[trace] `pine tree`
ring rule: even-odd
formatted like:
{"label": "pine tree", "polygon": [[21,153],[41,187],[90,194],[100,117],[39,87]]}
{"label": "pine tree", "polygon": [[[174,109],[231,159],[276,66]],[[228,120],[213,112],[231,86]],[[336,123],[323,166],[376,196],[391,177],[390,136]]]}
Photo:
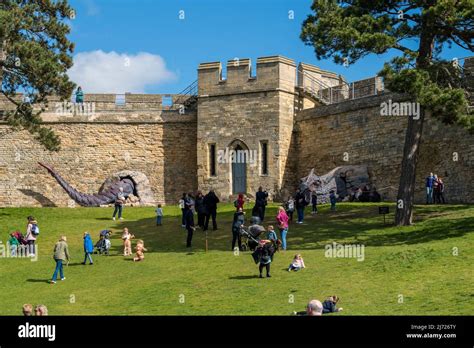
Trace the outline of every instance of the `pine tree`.
{"label": "pine tree", "polygon": [[395,218],[396,225],[408,225],[412,223],[414,199],[416,166],[419,152],[424,120],[428,114],[447,124],[458,124],[474,132],[474,116],[468,112],[466,91],[461,88],[460,65],[441,59],[440,54],[445,47],[450,47],[454,44],[469,50],[473,51],[474,23],[474,0],[418,0],[404,1],[382,0],[315,0],[311,6],[312,12],[303,23],[300,38],[307,44],[313,46],[317,59],[333,58],[336,63],[353,63],[369,54],[382,54],[395,49],[401,54],[384,65],[380,75],[384,77],[385,86],[391,91],[408,95],[421,106],[421,114],[417,120],[409,116],[404,146],[400,180],[397,198],[399,205]]}
{"label": "pine tree", "polygon": [[[75,46],[66,38],[71,30],[65,20],[75,13],[66,0],[55,1],[51,0],[0,0],[0,94],[14,105],[14,109],[10,111],[4,111],[3,118],[14,130],[27,129],[46,149],[57,152],[60,148],[60,139],[51,129],[42,125],[41,114],[47,104],[47,96],[56,95],[63,99],[69,98],[75,85],[69,80],[66,72],[72,65],[72,53]],[[40,110],[34,110],[31,104],[44,105]],[[17,97],[20,90],[27,97],[22,100]]]}

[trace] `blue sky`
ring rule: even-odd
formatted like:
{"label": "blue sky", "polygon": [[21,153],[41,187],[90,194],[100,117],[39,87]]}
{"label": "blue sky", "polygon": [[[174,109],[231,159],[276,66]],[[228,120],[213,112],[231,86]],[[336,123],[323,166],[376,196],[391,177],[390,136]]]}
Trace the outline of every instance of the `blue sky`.
{"label": "blue sky", "polygon": [[[356,80],[375,75],[382,68],[383,62],[389,59],[393,53],[382,56],[372,55],[347,68],[335,64],[330,61],[316,61],[312,47],[305,46],[299,38],[302,22],[310,12],[311,0],[116,0],[69,0],[72,7],[76,9],[76,17],[71,21],[72,27],[70,38],[76,45],[75,54],[77,63],[71,74],[71,78],[82,85],[85,91],[113,92],[178,93],[197,78],[197,67],[200,62],[221,61],[224,65],[228,59],[241,58],[250,58],[254,67],[257,56],[284,55],[298,62],[303,61],[343,75],[350,81]],[[444,53],[445,58],[464,57],[473,54],[458,48],[454,48]],[[290,19],[289,11],[293,11],[294,19]]]}

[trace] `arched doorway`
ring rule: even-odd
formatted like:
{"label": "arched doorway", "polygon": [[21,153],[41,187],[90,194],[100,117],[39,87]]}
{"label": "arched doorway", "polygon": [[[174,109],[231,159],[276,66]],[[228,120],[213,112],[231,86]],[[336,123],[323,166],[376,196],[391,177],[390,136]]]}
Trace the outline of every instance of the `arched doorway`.
{"label": "arched doorway", "polygon": [[232,182],[232,194],[245,193],[247,192],[247,168],[248,154],[248,150],[244,148],[246,146],[239,141],[236,141],[231,148],[235,152],[231,162]]}

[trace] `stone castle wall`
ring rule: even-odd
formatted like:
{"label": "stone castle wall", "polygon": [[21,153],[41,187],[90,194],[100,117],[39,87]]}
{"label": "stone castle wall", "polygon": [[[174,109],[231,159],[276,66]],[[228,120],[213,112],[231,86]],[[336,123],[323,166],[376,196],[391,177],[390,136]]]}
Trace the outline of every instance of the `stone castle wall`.
{"label": "stone castle wall", "polygon": [[[96,194],[105,179],[117,172],[124,170],[134,170],[142,172],[148,177],[157,203],[175,202],[184,190],[196,190],[196,114],[192,112],[181,114],[177,111],[160,110],[157,99],[149,99],[138,106],[128,100],[128,112],[113,111],[113,102],[99,106],[94,117],[80,116],[59,116],[53,112],[42,114],[43,119],[61,138],[61,150],[55,154],[45,151],[27,131],[13,132],[4,124],[0,124],[0,206],[71,206],[73,203],[59,185],[37,162],[42,161],[52,165],[72,186],[85,193]],[[86,101],[94,98],[90,96],[86,96]]]}
{"label": "stone castle wall", "polygon": [[[302,111],[296,118],[297,130],[297,165],[298,179],[306,176],[313,167],[318,175],[325,174],[337,166],[348,165],[367,164],[372,180],[384,199],[396,201],[407,121],[407,117],[380,115],[380,104],[389,99],[393,101],[404,101],[403,97],[389,93]],[[426,176],[432,172],[443,178],[446,188],[445,196],[449,202],[474,202],[474,136],[458,126],[445,125],[435,119],[425,119],[416,178],[417,183],[415,201],[421,204],[425,199],[424,185]]]}

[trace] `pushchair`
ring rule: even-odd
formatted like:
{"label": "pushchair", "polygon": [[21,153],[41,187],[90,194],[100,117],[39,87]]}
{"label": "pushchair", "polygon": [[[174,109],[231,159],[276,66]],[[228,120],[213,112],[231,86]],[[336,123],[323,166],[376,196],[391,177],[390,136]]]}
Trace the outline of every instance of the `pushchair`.
{"label": "pushchair", "polygon": [[265,228],[263,226],[257,225],[258,221],[254,220],[253,221],[251,220],[253,223],[248,229],[244,227],[240,227],[240,234],[243,238],[244,237],[242,245],[242,251],[251,250],[251,251],[255,250],[258,245],[260,239],[259,238],[260,235],[265,232]]}
{"label": "pushchair", "polygon": [[111,242],[109,238],[112,232],[109,230],[103,230],[100,232],[99,241],[95,244],[96,252],[96,253],[100,254],[109,255],[109,251],[111,246]]}
{"label": "pushchair", "polygon": [[20,245],[27,245],[28,243],[24,236],[23,236],[21,232],[17,231],[16,231],[12,233],[12,236],[16,238],[18,241]]}

